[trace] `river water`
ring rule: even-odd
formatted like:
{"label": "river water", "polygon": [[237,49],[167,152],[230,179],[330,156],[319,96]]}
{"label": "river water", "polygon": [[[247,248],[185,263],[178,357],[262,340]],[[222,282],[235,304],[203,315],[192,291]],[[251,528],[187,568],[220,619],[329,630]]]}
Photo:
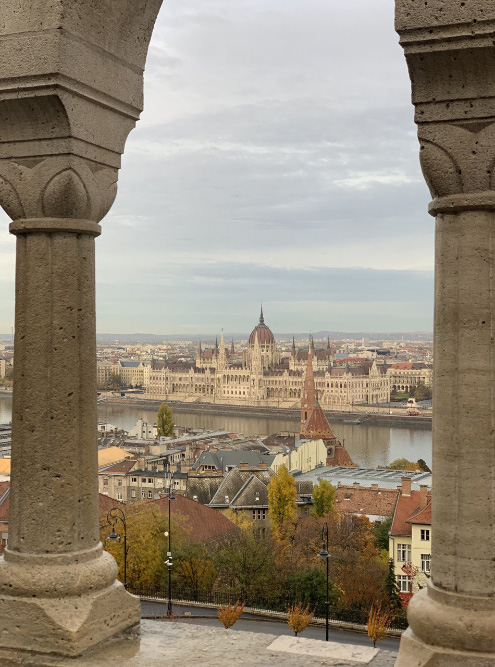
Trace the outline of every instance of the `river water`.
{"label": "river water", "polygon": [[[362,424],[358,425],[339,422],[330,422],[338,438],[343,441],[356,465],[367,467],[375,467],[387,465],[397,458],[406,458],[413,461],[423,458],[431,467],[432,449],[432,433],[430,429],[418,427],[392,427],[380,425]],[[267,435],[284,431],[295,432],[298,426],[298,421],[283,418],[247,416],[205,414],[181,411],[175,413],[174,420],[178,425],[211,430],[216,429],[223,429],[248,436]],[[103,403],[98,406],[99,421],[106,422],[129,431],[139,417],[143,417],[147,422],[156,423],[156,409],[142,406]],[[12,400],[11,396],[0,396],[0,423],[10,422]]]}

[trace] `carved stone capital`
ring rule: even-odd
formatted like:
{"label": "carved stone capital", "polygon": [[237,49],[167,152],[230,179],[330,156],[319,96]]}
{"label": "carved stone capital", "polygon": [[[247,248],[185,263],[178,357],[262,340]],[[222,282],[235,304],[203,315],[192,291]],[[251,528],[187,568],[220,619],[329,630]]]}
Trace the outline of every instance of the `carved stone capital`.
{"label": "carved stone capital", "polygon": [[495,209],[495,178],[494,174],[495,152],[495,2],[444,3],[440,0],[431,0],[427,3],[418,3],[413,0],[396,0],[396,26],[406,57],[412,84],[412,100],[416,110],[415,117],[421,149],[420,158],[422,170],[434,200],[430,207],[430,214],[478,209]]}
{"label": "carved stone capital", "polygon": [[4,209],[13,220],[28,218],[70,218],[85,219],[99,222],[111,208],[117,193],[117,169],[71,155],[53,156],[0,161],[0,201]]}
{"label": "carved stone capital", "polygon": [[117,175],[127,136],[139,118],[143,103],[143,73],[149,39],[162,0],[114,0],[110,3],[87,0],[2,0],[2,15],[0,25],[0,203],[12,219],[48,217],[81,218],[98,222],[106,215],[116,196]]}

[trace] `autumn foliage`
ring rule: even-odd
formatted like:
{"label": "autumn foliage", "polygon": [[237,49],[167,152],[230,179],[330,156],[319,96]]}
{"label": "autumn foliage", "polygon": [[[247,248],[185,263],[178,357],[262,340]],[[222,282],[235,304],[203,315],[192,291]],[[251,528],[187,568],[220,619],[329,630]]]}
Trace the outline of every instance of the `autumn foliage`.
{"label": "autumn foliage", "polygon": [[309,603],[306,607],[303,607],[302,602],[298,602],[298,603],[289,607],[288,614],[288,624],[295,634],[296,637],[300,633],[310,624],[313,617],[313,612],[310,611]]}
{"label": "autumn foliage", "polygon": [[372,641],[375,648],[378,642],[385,638],[387,629],[389,628],[391,619],[389,610],[383,609],[377,606],[372,606],[370,609],[367,627],[368,635]]}
{"label": "autumn foliage", "polygon": [[217,613],[219,619],[227,630],[235,624],[242,614],[245,604],[238,601],[234,605],[228,604],[220,608]]}

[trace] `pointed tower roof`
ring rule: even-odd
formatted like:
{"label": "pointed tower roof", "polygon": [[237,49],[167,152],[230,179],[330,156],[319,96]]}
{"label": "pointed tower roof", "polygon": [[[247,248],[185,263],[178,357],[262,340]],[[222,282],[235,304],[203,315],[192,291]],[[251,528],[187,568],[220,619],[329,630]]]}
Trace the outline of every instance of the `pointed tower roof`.
{"label": "pointed tower roof", "polygon": [[293,334],[293,338],[291,352],[291,356],[295,357],[296,355],[296,353],[295,338]]}
{"label": "pointed tower roof", "polygon": [[261,305],[260,316],[259,320],[259,324],[264,324],[264,320],[262,304]]}
{"label": "pointed tower roof", "polygon": [[304,387],[301,400],[301,429],[300,433],[301,437],[336,441],[336,437],[318,401],[314,378],[312,358],[312,350],[311,346],[308,352],[308,357]]}
{"label": "pointed tower roof", "polygon": [[231,355],[233,356],[235,353],[234,340],[232,335],[231,342]]}

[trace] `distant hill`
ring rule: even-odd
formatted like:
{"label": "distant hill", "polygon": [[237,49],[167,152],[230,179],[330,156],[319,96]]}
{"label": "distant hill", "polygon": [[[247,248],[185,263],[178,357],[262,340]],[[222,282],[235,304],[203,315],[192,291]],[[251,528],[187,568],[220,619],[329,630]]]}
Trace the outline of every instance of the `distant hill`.
{"label": "distant hill", "polygon": [[[117,342],[125,344],[138,343],[160,343],[164,341],[192,341],[199,344],[200,340],[206,344],[213,344],[218,334],[154,334],[148,333],[114,334],[98,333],[97,338],[97,343],[113,343]],[[323,330],[315,332],[311,332],[315,340],[323,339],[328,337],[332,340],[344,340],[349,339],[354,340],[364,338],[374,341],[381,340],[400,340],[433,341],[433,332],[418,331],[414,332],[348,332]],[[236,341],[248,339],[250,332],[244,333],[225,333],[225,340],[228,344],[232,338]],[[294,334],[295,341],[307,341],[309,332]],[[11,343],[13,339],[12,334],[0,334],[0,342]],[[276,339],[292,339],[292,333],[274,333]]]}

